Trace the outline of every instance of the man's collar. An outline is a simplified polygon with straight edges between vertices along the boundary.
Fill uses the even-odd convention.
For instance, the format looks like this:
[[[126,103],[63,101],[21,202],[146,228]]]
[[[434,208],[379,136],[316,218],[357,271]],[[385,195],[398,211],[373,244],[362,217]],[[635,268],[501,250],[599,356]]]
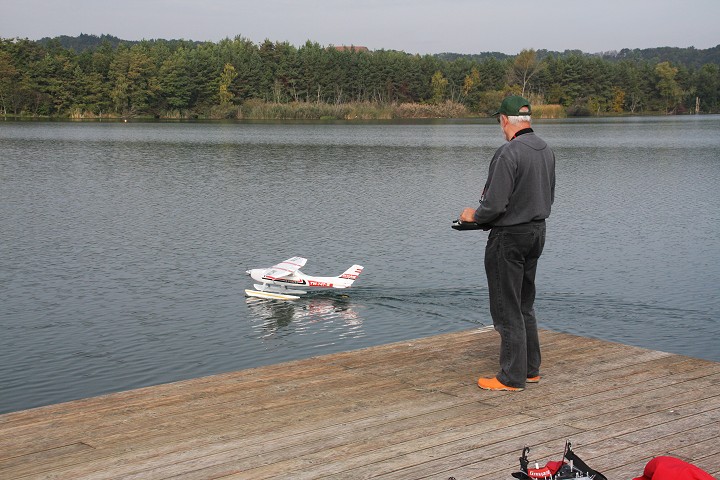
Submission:
[[[531,128],[524,128],[526,129],[522,129],[515,133],[511,140],[516,138],[521,135],[529,133],[533,133],[535,131]]]

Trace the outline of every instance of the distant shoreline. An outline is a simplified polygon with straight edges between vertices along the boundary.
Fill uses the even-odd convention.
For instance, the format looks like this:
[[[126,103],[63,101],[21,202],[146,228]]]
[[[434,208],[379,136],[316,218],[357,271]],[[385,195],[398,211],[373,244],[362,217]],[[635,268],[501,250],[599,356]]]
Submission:
[[[303,102],[278,103],[250,100],[241,105],[234,105],[225,107],[217,106],[205,115],[189,112],[184,113],[177,111],[169,112],[165,115],[122,115],[113,113],[109,114],[97,115],[90,112],[75,112],[70,115],[45,116],[41,115],[5,115],[0,117],[6,119],[28,120],[113,121],[235,121],[248,120],[267,121],[271,120],[284,121],[302,120],[325,121],[421,120],[460,119],[472,119],[493,118],[488,115],[472,112],[460,103],[448,101],[437,104],[411,103],[399,103],[385,104],[369,102],[352,102],[344,104],[313,103]],[[568,114],[568,109],[560,105],[533,105],[533,120],[546,119],[602,117],[651,116],[667,116],[666,112],[601,112],[595,115],[584,112]]]
[[[244,115],[239,107],[237,115],[221,116],[189,115],[154,116],[148,115],[139,115],[125,116],[113,114],[107,115],[76,115],[72,116],[62,115],[0,115],[0,120],[9,121],[100,122],[185,122],[190,123],[197,122],[274,121],[283,122],[302,121],[317,122],[327,121],[332,122],[338,121],[349,122],[387,121],[460,120],[492,120],[493,117],[462,110],[453,115],[448,115],[440,110],[435,111],[429,105],[418,105],[417,110],[426,113],[421,115],[395,114],[394,109],[390,107],[366,108],[361,114],[323,115],[312,115],[302,109],[280,108],[283,113],[279,113],[277,108],[268,105],[265,110],[254,111],[249,115]],[[565,110],[541,113],[542,106],[532,107],[536,112],[533,116],[533,120],[546,120],[569,118],[615,118],[669,116],[664,112],[645,112],[604,113],[589,115],[567,115]],[[695,114],[685,113],[674,116],[687,116]],[[700,112],[700,116],[713,115]],[[347,111],[352,112],[352,108],[348,107]],[[437,115],[428,114],[433,112]]]

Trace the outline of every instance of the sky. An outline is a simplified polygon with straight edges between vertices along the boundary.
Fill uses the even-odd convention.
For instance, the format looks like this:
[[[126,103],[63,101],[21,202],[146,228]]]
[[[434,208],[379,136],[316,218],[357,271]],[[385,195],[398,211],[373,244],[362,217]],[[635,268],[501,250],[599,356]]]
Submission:
[[[720,0],[364,0],[46,0],[0,0],[0,38],[27,38],[32,40],[63,35],[108,34],[127,40],[156,39],[179,39],[214,42],[239,36],[258,44],[267,39],[299,46],[310,40],[323,46],[338,45],[365,46],[372,50],[397,50],[415,54],[500,52],[513,55],[525,49],[558,51],[573,50],[594,53],[630,48],[679,47],[711,48],[720,44]]]

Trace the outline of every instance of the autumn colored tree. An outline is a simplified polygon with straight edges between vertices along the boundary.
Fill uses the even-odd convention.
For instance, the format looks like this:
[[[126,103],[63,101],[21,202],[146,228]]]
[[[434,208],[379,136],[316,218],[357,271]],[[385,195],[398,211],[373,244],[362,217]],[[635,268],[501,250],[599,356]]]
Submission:
[[[510,85],[516,84],[520,86],[520,95],[524,96],[529,93],[530,81],[540,71],[544,68],[544,64],[538,60],[537,55],[535,50],[532,49],[528,50],[522,50],[515,58],[509,71],[509,81]]]
[[[232,64],[226,63],[220,77],[219,92],[218,96],[219,96],[220,105],[224,106],[230,104],[233,98],[233,93],[229,90],[232,83],[237,76],[236,70]]]
[[[620,113],[623,112],[623,108],[625,103],[626,92],[621,88],[616,86],[613,89],[612,111],[616,113]]]

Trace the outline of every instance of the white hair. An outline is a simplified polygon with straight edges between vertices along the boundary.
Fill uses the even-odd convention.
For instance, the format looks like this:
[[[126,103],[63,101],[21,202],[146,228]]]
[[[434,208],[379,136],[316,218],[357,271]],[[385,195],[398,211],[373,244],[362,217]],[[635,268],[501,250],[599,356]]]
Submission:
[[[531,116],[529,115],[522,115],[520,116],[507,116],[509,123],[513,125],[518,125],[518,124],[526,122],[527,123],[531,123]]]

